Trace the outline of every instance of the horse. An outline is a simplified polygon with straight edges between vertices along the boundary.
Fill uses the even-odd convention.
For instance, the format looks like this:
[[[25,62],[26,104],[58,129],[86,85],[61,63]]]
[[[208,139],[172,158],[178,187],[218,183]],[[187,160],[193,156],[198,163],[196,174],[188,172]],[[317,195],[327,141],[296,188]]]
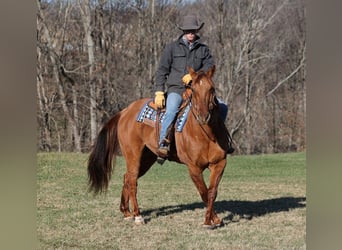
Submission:
[[[228,145],[227,133],[229,134],[219,114],[218,103],[215,94],[215,87],[212,79],[215,69],[215,65],[206,72],[202,71],[195,72],[191,67],[187,67],[192,79],[190,90],[187,100],[191,105],[187,119],[182,132],[175,132],[168,157],[168,161],[174,161],[186,165],[190,176],[200,195],[206,207],[205,217],[203,227],[212,228],[224,225],[214,210],[214,203],[217,196],[218,187],[225,168]],[[87,166],[89,191],[97,194],[107,191],[119,148],[126,162],[126,171],[123,177],[123,184],[121,197],[120,210],[123,214],[125,220],[134,220],[136,224],[145,224],[144,219],[140,213],[137,198],[137,180],[146,173],[157,160],[158,156],[158,126],[154,127],[135,121],[137,115],[149,98],[143,98],[133,102],[124,109],[115,114],[101,129],[90,153]],[[207,187],[203,177],[203,170],[210,169],[209,186]]]

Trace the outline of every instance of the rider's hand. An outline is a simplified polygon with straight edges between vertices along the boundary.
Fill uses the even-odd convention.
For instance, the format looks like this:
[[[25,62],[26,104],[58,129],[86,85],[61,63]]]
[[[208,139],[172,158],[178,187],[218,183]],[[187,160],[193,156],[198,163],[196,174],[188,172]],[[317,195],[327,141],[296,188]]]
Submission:
[[[188,85],[192,80],[191,75],[189,74],[187,74],[183,76],[182,80],[185,85]]]
[[[164,92],[160,91],[156,91],[155,93],[155,97],[154,102],[158,108],[163,108],[165,104],[165,101]]]

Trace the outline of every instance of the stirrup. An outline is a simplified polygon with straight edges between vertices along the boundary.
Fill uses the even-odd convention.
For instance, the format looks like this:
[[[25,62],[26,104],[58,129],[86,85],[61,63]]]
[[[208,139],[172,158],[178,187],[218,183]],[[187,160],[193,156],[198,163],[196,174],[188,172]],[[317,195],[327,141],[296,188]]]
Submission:
[[[158,164],[163,165],[166,159],[164,158],[162,158],[158,156],[157,159],[157,163],[160,163]]]
[[[163,165],[163,164],[167,158],[168,156],[168,151],[164,152],[166,151],[162,151],[159,149],[158,148],[157,153],[158,158],[157,156],[157,162],[162,165]]]

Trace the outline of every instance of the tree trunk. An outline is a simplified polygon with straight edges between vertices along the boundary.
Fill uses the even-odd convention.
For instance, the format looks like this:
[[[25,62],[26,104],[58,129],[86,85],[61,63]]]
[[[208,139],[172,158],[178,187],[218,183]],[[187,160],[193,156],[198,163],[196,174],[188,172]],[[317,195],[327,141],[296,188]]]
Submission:
[[[46,98],[42,80],[43,80],[41,74],[37,79],[37,88],[38,102],[39,112],[40,110],[41,123],[43,124],[43,128],[41,146],[44,150],[45,151],[49,152],[51,149],[51,144],[50,125],[49,119],[50,114],[47,107],[46,108],[47,102],[47,98]]]
[[[83,2],[78,1],[78,2],[82,17],[82,22],[84,29],[85,35],[85,39],[87,50],[88,55],[89,71],[89,81],[90,101],[90,105],[89,109],[90,115],[90,136],[91,144],[93,144],[96,138],[97,134],[97,109],[96,84],[94,75],[95,69],[94,41],[91,35],[92,30],[91,21],[91,15],[90,2],[91,1],[87,0]]]

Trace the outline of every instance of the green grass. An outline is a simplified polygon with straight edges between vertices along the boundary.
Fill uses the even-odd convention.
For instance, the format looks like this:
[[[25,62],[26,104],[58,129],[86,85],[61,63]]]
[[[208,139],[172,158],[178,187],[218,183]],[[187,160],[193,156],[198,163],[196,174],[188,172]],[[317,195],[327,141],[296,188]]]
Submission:
[[[141,227],[123,220],[119,208],[122,184],[122,177],[125,171],[124,159],[119,157],[106,195],[94,196],[87,192],[87,180],[86,163],[88,155],[68,153],[39,153],[37,172],[37,226],[39,249],[239,249],[305,249],[306,209],[306,176],[305,153],[297,153],[251,156],[228,156],[228,163],[219,187],[219,191],[215,206],[217,213],[224,221],[225,225],[215,230],[205,230],[201,226],[204,221],[205,208],[188,174],[186,166],[166,161],[162,166],[155,164],[147,174],[139,180],[138,191],[138,199],[141,211],[147,223]],[[205,171],[206,181],[210,171]]]

